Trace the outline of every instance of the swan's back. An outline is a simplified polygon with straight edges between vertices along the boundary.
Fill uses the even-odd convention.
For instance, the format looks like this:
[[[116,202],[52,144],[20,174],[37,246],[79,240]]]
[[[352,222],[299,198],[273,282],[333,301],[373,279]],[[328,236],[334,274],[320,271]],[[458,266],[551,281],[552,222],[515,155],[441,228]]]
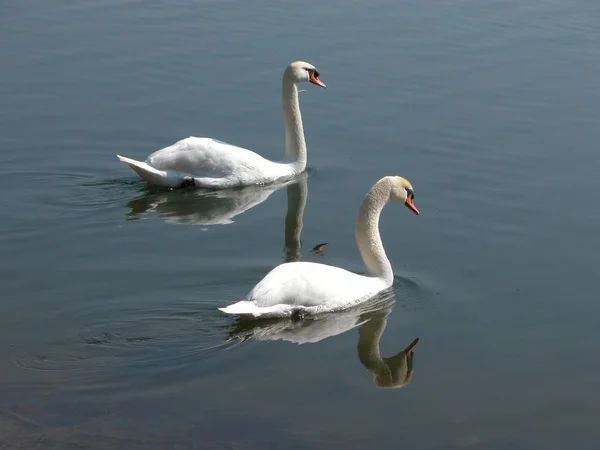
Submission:
[[[246,149],[210,138],[190,137],[179,141],[172,145],[152,153],[145,162],[155,168],[161,170],[188,173],[198,177],[221,178],[231,176],[243,177],[251,174],[256,177],[262,171],[267,170],[274,164],[258,154]]]
[[[337,267],[322,264],[307,262],[291,262],[279,265],[269,272],[250,292],[245,300],[253,303],[259,308],[266,308],[283,304],[294,307],[313,308],[318,312],[338,309],[346,307],[378,292],[382,289],[390,286],[383,286],[384,282],[380,279],[359,275]]]

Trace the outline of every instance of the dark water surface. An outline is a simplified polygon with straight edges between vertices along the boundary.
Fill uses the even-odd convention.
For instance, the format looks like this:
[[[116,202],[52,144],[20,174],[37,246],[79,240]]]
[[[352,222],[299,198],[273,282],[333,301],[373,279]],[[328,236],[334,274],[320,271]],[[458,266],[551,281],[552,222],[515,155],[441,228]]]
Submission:
[[[597,449],[600,444],[600,336],[599,233],[600,149],[600,7],[596,1],[509,1],[330,2],[81,0],[77,2],[9,0],[0,5],[0,185],[2,192],[0,223],[0,448],[59,448],[398,449]],[[366,190],[383,175],[402,175],[413,181],[420,217],[392,204],[382,215],[381,232],[397,278],[394,288],[372,304],[320,321],[247,327],[215,309],[241,298],[273,266],[290,259],[315,260],[362,271],[353,233],[355,214]],[[151,191],[114,155],[120,153],[137,159],[189,135],[209,136],[256,150],[270,159],[282,158],[284,139],[280,100],[281,73],[288,63],[301,58],[317,65],[328,90],[308,86],[300,96],[309,153],[309,178],[284,186],[207,195],[198,191]],[[403,350],[419,336],[413,359]],[[310,249],[327,241],[323,255]]]

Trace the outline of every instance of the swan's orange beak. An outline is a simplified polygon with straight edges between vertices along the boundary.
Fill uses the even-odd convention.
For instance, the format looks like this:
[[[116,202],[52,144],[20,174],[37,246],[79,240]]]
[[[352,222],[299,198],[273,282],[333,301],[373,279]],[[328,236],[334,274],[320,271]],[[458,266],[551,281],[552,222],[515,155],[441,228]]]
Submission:
[[[405,203],[406,206],[410,209],[417,215],[419,215],[419,211],[418,210],[414,204],[413,199],[410,195],[406,200]]]
[[[327,88],[326,87],[325,83],[322,82],[314,72],[313,72],[310,77],[310,82],[314,84],[323,88]]]

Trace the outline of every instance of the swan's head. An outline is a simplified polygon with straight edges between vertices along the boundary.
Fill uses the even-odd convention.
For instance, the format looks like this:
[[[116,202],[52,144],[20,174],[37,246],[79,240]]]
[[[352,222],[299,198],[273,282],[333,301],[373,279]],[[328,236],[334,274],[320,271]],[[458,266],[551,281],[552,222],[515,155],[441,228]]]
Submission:
[[[284,75],[295,83],[306,82],[310,82],[316,85],[321,87],[326,88],[326,85],[319,78],[320,74],[316,67],[309,63],[302,61],[295,61],[290,64],[286,69]]]
[[[400,177],[392,177],[392,188],[390,194],[390,200],[403,203],[412,211],[418,216],[419,212],[414,203],[414,199],[415,197],[413,188],[410,182],[404,178]]]

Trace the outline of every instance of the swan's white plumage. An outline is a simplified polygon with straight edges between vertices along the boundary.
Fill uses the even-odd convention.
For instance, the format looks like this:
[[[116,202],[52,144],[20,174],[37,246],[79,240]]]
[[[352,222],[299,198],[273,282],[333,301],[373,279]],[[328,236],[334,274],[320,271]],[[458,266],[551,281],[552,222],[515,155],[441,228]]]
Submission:
[[[143,179],[149,183],[172,187],[179,186],[182,182],[182,177],[176,173],[169,173],[152,167],[146,163],[138,161],[118,155],[119,160],[127,164]]]
[[[287,66],[283,77],[282,98],[286,135],[286,152],[287,160],[283,162],[273,162],[250,150],[207,137],[188,137],[153,153],[143,162],[117,155],[119,159],[127,164],[143,179],[151,184],[168,187],[178,187],[193,180],[195,187],[222,189],[251,185],[259,185],[292,178],[306,169],[306,147],[298,98],[297,83],[309,81],[320,86],[326,87],[318,78],[318,70],[307,62],[297,61]]]
[[[264,317],[287,317],[291,315],[298,309],[308,314],[315,314],[344,309],[372,297],[382,290],[391,286],[391,282],[378,278],[360,275],[337,267],[323,264],[307,262],[291,262],[279,265],[273,269],[250,291],[245,300],[220,309],[223,312],[230,314],[259,316]]]
[[[412,202],[412,187],[408,181],[400,177],[384,177],[370,189],[362,203],[356,223],[356,240],[364,262],[367,267],[367,275],[361,275],[333,266],[308,262],[294,262],[281,264],[270,271],[248,294],[244,300],[220,309],[224,313],[257,317],[288,317],[299,311],[308,315],[341,310],[363,302],[393,285],[393,272],[383,247],[378,228],[379,217],[382,209],[390,199],[403,202],[418,214]]]
[[[272,162],[252,151],[210,138],[188,137],[164,149],[152,153],[146,160],[146,165],[164,172],[177,172],[182,181],[186,177],[192,177],[196,186],[211,188],[228,188],[249,185],[264,184],[296,175],[289,164]]]

